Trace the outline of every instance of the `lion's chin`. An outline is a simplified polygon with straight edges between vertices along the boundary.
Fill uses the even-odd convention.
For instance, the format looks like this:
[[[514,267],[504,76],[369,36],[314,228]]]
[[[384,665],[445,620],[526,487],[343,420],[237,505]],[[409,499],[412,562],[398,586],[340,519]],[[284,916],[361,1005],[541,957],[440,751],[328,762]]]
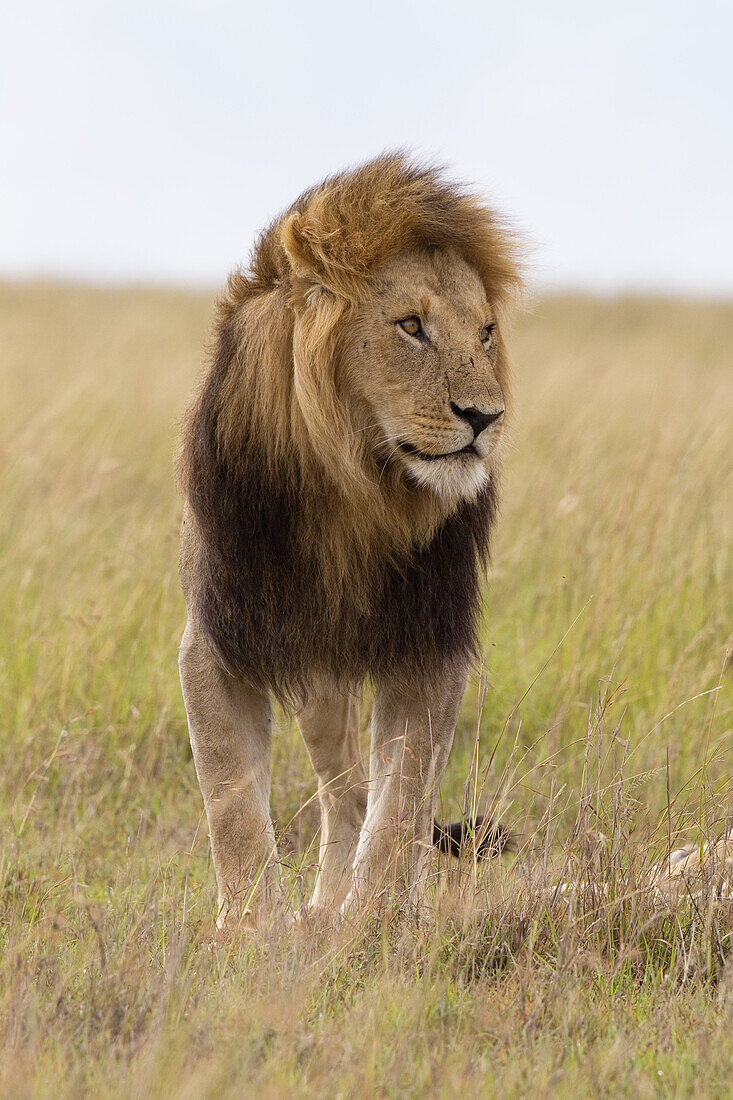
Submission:
[[[475,500],[481,491],[488,484],[490,476],[485,462],[477,457],[467,455],[451,457],[442,460],[426,462],[418,458],[414,459],[408,458],[402,461],[409,480],[421,487],[429,490],[442,499],[451,504]]]

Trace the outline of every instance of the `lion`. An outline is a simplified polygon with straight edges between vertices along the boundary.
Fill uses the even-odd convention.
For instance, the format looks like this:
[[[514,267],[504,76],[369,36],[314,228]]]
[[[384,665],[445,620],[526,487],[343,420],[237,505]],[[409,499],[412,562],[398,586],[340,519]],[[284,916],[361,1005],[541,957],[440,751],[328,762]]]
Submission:
[[[502,326],[521,279],[515,242],[496,214],[472,194],[398,152],[329,178],[306,192],[259,237],[248,268],[234,271],[216,307],[211,360],[184,425],[178,472],[185,502],[179,568],[188,614],[178,662],[194,760],[205,806],[217,883],[219,924],[257,918],[267,907],[283,909],[276,843],[270,812],[271,701],[275,699],[293,711],[318,779],[321,822],[319,865],[309,912],[346,914],[385,894],[399,881],[412,895],[424,885],[433,839],[455,848],[456,826],[443,830],[434,823],[434,802],[449,753],[470,665],[476,659],[481,583],[498,506],[500,460],[510,409],[510,377]],[[371,749],[366,769],[359,747],[359,694],[366,679],[372,683]],[[500,848],[502,836],[495,828],[483,843]]]

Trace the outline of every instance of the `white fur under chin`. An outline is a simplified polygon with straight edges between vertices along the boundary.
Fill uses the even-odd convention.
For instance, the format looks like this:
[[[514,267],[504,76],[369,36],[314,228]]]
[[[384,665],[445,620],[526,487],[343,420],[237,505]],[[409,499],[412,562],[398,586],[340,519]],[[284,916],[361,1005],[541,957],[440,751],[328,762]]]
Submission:
[[[411,479],[421,486],[429,489],[440,497],[453,503],[475,500],[479,493],[489,482],[489,472],[484,462],[469,458],[447,458],[449,459],[427,462],[420,459],[408,459],[405,463]]]

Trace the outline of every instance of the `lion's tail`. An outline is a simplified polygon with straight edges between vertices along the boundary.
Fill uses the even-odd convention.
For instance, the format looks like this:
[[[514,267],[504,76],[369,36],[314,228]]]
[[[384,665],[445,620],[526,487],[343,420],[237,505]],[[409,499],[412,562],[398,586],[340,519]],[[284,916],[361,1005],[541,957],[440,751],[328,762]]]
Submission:
[[[475,851],[478,858],[485,859],[499,855],[505,850],[512,847],[512,836],[504,826],[479,814],[475,819],[469,818],[462,821],[442,826],[435,820],[433,831],[433,844],[441,851],[457,857],[464,853],[470,853]]]

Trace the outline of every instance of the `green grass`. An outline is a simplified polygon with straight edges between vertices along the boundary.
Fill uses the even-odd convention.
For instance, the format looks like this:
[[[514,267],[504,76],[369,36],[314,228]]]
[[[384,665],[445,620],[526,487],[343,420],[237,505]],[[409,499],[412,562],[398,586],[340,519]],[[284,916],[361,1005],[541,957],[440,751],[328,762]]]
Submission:
[[[185,615],[176,577],[178,502],[170,473],[177,425],[201,362],[212,299],[180,292],[0,286],[0,723],[0,1095],[13,1096],[267,1097],[285,1095],[729,1095],[733,1008],[733,902],[715,899],[710,881],[665,903],[650,888],[650,866],[680,840],[720,836],[730,815],[733,736],[730,655],[733,602],[731,415],[733,411],[733,305],[640,300],[547,299],[519,318],[513,340],[519,406],[487,599],[484,667],[471,681],[441,797],[446,818],[475,803],[500,813],[519,839],[519,851],[485,869],[445,867],[426,914],[397,907],[380,922],[322,937],[303,927],[286,938],[219,941],[213,936],[214,880],[175,666]],[[286,880],[294,902],[313,879],[314,778],[294,727],[283,717],[273,753],[273,812],[282,833]],[[563,879],[578,887],[562,897],[550,889]]]

